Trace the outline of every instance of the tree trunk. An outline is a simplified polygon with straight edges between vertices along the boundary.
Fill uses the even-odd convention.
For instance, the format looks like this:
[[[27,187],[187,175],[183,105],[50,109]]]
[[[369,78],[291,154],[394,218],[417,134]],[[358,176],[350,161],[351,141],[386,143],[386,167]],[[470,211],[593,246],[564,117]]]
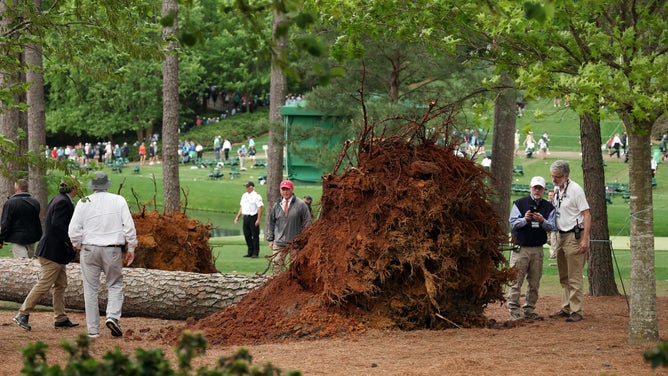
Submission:
[[[14,107],[20,99],[16,95],[7,97],[0,98],[0,134],[9,140],[16,141],[18,135],[19,113],[18,109]],[[19,75],[14,71],[19,67],[14,67],[10,65],[3,68],[0,72],[0,89],[4,90],[18,83]],[[4,173],[0,175],[0,208],[6,201],[8,196],[14,193],[13,189],[14,177]],[[13,21],[8,10],[9,6],[7,1],[0,0],[0,35],[7,35],[10,25]],[[11,47],[6,45],[12,41],[3,42],[2,53],[9,56],[3,56],[7,61],[20,60]],[[8,160],[2,160],[4,172],[11,174],[18,170],[18,165],[16,161]],[[8,35],[8,41],[14,37]],[[8,104],[5,100],[11,101]]]
[[[25,57],[26,63],[30,68],[26,74],[26,81],[30,85],[27,94],[27,103],[29,107],[27,110],[28,134],[28,147],[30,151],[34,152],[36,156],[44,156],[42,146],[46,144],[45,117],[45,107],[44,84],[42,69],[43,65],[42,56],[42,45],[34,44],[27,47],[25,51]],[[41,206],[40,215],[41,222],[44,223],[45,215],[48,204],[47,188],[45,178],[47,170],[39,165],[34,165],[29,168],[30,188],[31,194],[39,201]],[[34,0],[37,11],[41,11],[42,7],[42,0]]]
[[[502,89],[498,94],[495,100],[494,115],[494,133],[492,143],[492,157],[491,172],[494,178],[493,184],[495,193],[492,204],[499,216],[502,228],[509,228],[508,220],[510,209],[508,203],[510,202],[511,192],[514,149],[514,134],[516,123],[516,115],[515,111],[516,101],[516,90],[513,88],[514,84],[508,73],[503,73],[501,77],[503,87],[508,85],[509,89]]]
[[[285,137],[284,128],[280,111],[281,107],[284,103],[287,89],[287,81],[282,68],[287,62],[287,37],[277,34],[277,29],[287,21],[286,15],[277,9],[275,9],[273,15],[272,33],[274,46],[272,50],[271,65],[270,100],[269,119],[271,124],[270,125],[267,156],[267,187],[266,191],[267,199],[267,207],[270,208],[280,197],[279,183],[283,178],[283,152],[285,141]],[[270,216],[265,216],[265,221],[267,224]]]
[[[592,220],[590,238],[590,251],[588,255],[588,261],[589,293],[594,296],[610,296],[619,294],[616,283],[612,260],[611,245],[609,234],[606,197],[605,196],[605,179],[600,141],[601,137],[600,122],[589,114],[580,115],[580,129],[582,144],[582,161],[584,181],[584,189],[587,195]]]
[[[180,211],[180,194],[178,152],[179,105],[178,80],[178,57],[176,53],[177,43],[171,39],[176,39],[178,31],[178,5],[176,0],[163,0],[162,7],[162,16],[166,17],[173,13],[173,25],[163,27],[163,40],[170,42],[165,51],[165,59],[163,65],[163,114],[162,145],[164,206],[164,214],[169,215]]]
[[[123,315],[182,320],[192,317],[198,319],[218,312],[227,306],[235,304],[250,291],[260,286],[265,282],[265,278],[230,274],[205,274],[136,268],[123,268],[124,292]],[[39,279],[40,267],[38,259],[24,259],[0,258],[0,300],[22,303],[29,292]],[[79,264],[74,263],[67,266],[68,284],[65,295],[65,302],[68,309],[84,310],[83,286]],[[102,313],[106,309],[107,293],[103,276],[98,304]],[[51,294],[47,293],[38,304],[52,306]]]
[[[629,132],[629,146],[630,157],[629,162],[630,216],[630,260],[631,264],[630,283],[629,344],[638,344],[658,341],[659,337],[656,304],[656,292],[653,224],[652,193],[650,163],[651,154],[650,145],[650,131],[653,124],[634,124],[635,130],[625,118],[624,122]]]

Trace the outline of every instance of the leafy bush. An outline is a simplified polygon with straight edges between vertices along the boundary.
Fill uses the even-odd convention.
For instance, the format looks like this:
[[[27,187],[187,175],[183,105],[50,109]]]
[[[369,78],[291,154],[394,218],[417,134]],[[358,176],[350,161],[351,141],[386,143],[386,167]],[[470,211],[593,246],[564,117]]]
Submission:
[[[645,360],[651,362],[652,368],[656,368],[660,366],[664,367],[664,368],[668,367],[668,342],[660,342],[656,348],[648,350],[644,353]]]
[[[46,360],[47,345],[41,342],[30,344],[21,351],[25,361],[21,374],[39,376],[58,376],[73,375],[82,376],[93,375],[172,376],[187,375],[210,376],[246,375],[255,376],[281,376],[281,370],[267,363],[261,367],[252,366],[252,358],[247,349],[240,348],[232,357],[221,357],[211,369],[203,367],[194,371],[190,363],[194,357],[205,353],[207,345],[205,339],[201,333],[197,332],[183,331],[175,350],[178,361],[178,368],[176,372],[165,357],[161,349],[146,350],[138,348],[133,359],[129,356],[122,353],[118,347],[104,355],[102,360],[93,359],[90,353],[91,340],[85,333],[81,334],[74,343],[63,341],[61,346],[69,356],[64,369],[57,365],[49,365]],[[299,371],[288,371],[287,376],[294,376],[301,375]]]

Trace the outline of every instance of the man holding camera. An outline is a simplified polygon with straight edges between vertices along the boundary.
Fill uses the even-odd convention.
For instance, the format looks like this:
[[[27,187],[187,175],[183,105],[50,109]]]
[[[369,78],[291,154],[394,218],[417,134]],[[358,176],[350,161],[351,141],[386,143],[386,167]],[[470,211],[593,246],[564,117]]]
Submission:
[[[563,160],[557,160],[550,166],[550,172],[555,188],[554,204],[556,212],[556,224],[558,231],[554,248],[557,255],[557,263],[560,283],[562,288],[562,306],[560,310],[549,317],[551,318],[565,318],[567,322],[577,322],[582,320],[582,305],[584,294],[583,270],[589,248],[591,221],[591,215],[584,191],[581,186],[569,179],[570,169],[569,164]]]
[[[517,272],[516,279],[510,287],[507,302],[511,320],[529,319],[534,320],[543,320],[543,317],[534,312],[537,302],[544,257],[543,247],[547,240],[547,235],[555,227],[555,208],[549,201],[542,199],[546,186],[546,180],[539,176],[534,176],[530,184],[530,195],[514,201],[509,220],[514,241],[518,247],[512,250],[510,261],[510,266],[516,268]],[[526,291],[525,303],[522,308],[524,316],[520,315],[520,301],[521,289],[525,278],[528,284]]]

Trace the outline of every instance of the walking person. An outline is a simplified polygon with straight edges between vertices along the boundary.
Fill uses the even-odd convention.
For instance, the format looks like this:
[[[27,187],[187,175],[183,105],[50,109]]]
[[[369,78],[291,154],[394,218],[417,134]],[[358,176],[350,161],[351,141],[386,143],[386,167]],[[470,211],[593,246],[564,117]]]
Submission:
[[[50,202],[46,213],[44,234],[40,240],[36,252],[40,266],[40,276],[38,281],[28,294],[19,310],[18,315],[13,319],[21,328],[30,331],[29,316],[36,306],[41,298],[50,291],[52,292],[52,302],[54,313],[54,328],[70,328],[80,326],[77,323],[70,321],[65,311],[65,292],[68,283],[67,278],[66,265],[73,260],[76,255],[68,235],[68,227],[74,211],[74,205],[72,199],[76,194],[79,188],[77,180],[69,182],[60,182],[59,193]]]
[[[548,239],[548,235],[554,228],[555,208],[549,201],[542,199],[546,186],[546,180],[539,176],[534,176],[530,183],[530,195],[516,200],[513,204],[509,219],[514,239],[519,248],[511,253],[510,266],[517,268],[517,277],[510,287],[507,302],[510,316],[512,320],[528,319],[535,320],[543,320],[543,317],[535,313],[543,267],[543,247]],[[520,314],[520,302],[521,290],[525,278],[528,284],[525,296],[525,303],[522,307],[523,318]]]
[[[312,219],[311,214],[306,203],[294,195],[294,186],[291,180],[285,180],[280,183],[280,192],[282,199],[276,202],[269,213],[269,220],[266,238],[272,251],[273,271],[273,275],[277,275],[284,270],[285,266],[286,251],[285,248],[288,244],[293,239],[312,223]]]
[[[28,193],[29,182],[24,179],[18,179],[14,184],[14,194],[8,198],[3,207],[2,214],[0,221],[0,248],[2,248],[3,242],[8,242],[12,244],[12,252],[14,258],[33,258],[35,255],[35,243],[40,240],[42,233],[42,228],[40,218],[40,205],[38,200]]]
[[[584,291],[583,270],[589,248],[591,217],[588,203],[584,191],[580,185],[569,179],[570,169],[569,164],[563,160],[554,161],[550,168],[551,177],[555,186],[555,196],[554,200],[556,213],[556,224],[558,231],[556,238],[555,250],[557,255],[557,264],[562,292],[561,310],[549,316],[553,318],[565,318],[567,322],[577,322],[583,320],[582,309]]]
[[[236,225],[243,214],[243,232],[247,248],[247,254],[242,257],[259,258],[259,247],[260,225],[263,207],[263,203],[261,195],[256,192],[254,182],[248,181],[245,185],[246,191],[242,196],[240,202],[240,207],[234,221]]]
[[[80,251],[80,259],[88,334],[92,338],[99,337],[100,313],[98,298],[101,272],[105,274],[108,294],[105,325],[110,329],[112,336],[119,337],[124,334],[119,325],[123,301],[123,280],[122,271],[124,260],[129,267],[134,259],[134,251],[138,244],[134,222],[126,201],[122,196],[106,192],[111,183],[106,173],[102,171],[97,171],[88,186],[94,193],[79,201],[75,208],[68,230],[74,249]],[[127,252],[123,260],[123,250],[127,246]]]

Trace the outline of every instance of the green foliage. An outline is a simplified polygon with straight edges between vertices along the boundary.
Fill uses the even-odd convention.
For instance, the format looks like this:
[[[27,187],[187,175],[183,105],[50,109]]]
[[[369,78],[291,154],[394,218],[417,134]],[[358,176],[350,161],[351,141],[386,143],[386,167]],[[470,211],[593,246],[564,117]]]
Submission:
[[[62,346],[68,355],[68,359],[64,368],[57,365],[49,365],[46,359],[48,345],[41,342],[30,344],[23,349],[24,367],[21,372],[25,375],[38,376],[65,376],[70,375],[84,376],[89,375],[138,376],[145,375],[160,376],[185,375],[218,376],[234,375],[239,376],[247,375],[258,376],[280,376],[282,371],[268,363],[260,367],[252,365],[252,358],[246,349],[241,348],[233,355],[229,357],[221,357],[212,368],[202,367],[193,372],[191,362],[196,356],[204,354],[206,350],[206,341],[203,335],[198,332],[183,331],[175,350],[178,361],[177,370],[173,369],[168,360],[160,349],[145,350],[137,348],[134,358],[122,353],[118,347],[106,353],[101,360],[96,360],[90,355],[91,341],[85,333],[80,335],[74,344],[63,340]],[[288,371],[285,375],[296,376],[302,374],[297,371]]]
[[[656,347],[656,348],[645,351],[644,356],[645,360],[651,363],[652,368],[656,368],[660,366],[668,369],[668,342],[660,342]]]

